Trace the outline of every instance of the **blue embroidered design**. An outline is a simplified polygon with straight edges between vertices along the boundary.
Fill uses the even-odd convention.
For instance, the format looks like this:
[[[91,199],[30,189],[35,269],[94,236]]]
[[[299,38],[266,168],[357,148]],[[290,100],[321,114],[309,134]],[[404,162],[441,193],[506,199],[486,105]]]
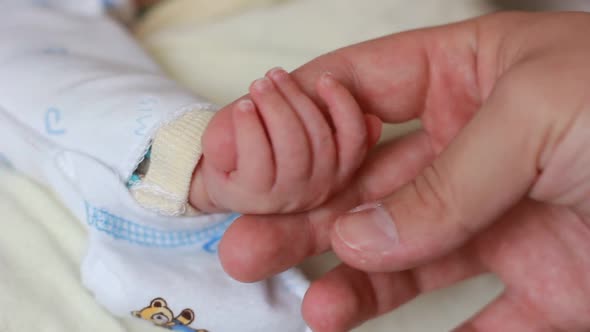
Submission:
[[[66,130],[62,128],[58,128],[58,126],[61,121],[61,110],[52,107],[47,110],[45,114],[45,128],[47,133],[51,135],[62,135],[66,133]]]
[[[138,136],[143,136],[147,134],[147,130],[148,126],[147,126],[145,121],[152,118],[152,116],[150,115],[144,115],[137,118],[136,121],[138,125],[137,129],[135,130],[135,134]]]
[[[90,227],[107,234],[113,238],[119,240],[123,240],[131,243],[149,247],[168,248],[175,248],[200,245],[203,250],[210,253],[217,253],[217,244],[225,231],[229,226],[239,215],[235,214],[228,217],[225,221],[197,231],[168,231],[142,225],[136,223],[115,215],[103,209],[94,207],[86,203],[87,222]]]
[[[139,102],[139,106],[137,110],[141,115],[136,118],[136,128],[134,131],[135,135],[144,137],[147,133],[149,121],[152,121],[154,117],[155,108],[159,103],[158,99],[152,96],[144,96]]]
[[[210,253],[216,253],[218,248],[218,245],[222,237],[222,235],[220,235],[213,238],[208,242],[204,244],[202,248],[206,251]]]

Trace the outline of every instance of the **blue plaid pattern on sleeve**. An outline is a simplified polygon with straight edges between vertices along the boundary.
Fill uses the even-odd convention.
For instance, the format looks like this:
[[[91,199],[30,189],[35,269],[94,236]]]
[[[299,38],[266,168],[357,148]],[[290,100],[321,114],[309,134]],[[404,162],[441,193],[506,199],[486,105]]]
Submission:
[[[204,251],[215,253],[217,249],[216,246],[225,231],[234,220],[238,218],[239,214],[231,214],[225,221],[197,231],[168,231],[142,225],[115,215],[103,209],[95,207],[86,202],[87,222],[89,226],[118,240],[122,240],[142,246],[164,248],[176,248],[200,245]]]

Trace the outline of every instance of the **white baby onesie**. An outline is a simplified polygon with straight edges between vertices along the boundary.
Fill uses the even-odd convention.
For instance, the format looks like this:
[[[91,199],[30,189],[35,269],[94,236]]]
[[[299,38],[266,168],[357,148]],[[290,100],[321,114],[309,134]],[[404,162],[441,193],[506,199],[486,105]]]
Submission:
[[[126,186],[153,140],[166,135],[166,126],[183,119],[208,118],[215,107],[196,97],[166,78],[159,69],[132,40],[123,28],[110,19],[105,8],[118,9],[116,0],[0,0],[0,162],[9,164],[52,188],[75,215],[86,224],[89,232],[89,248],[82,267],[82,280],[99,302],[115,315],[123,316],[134,315],[175,331],[244,332],[301,332],[307,329],[300,313],[301,299],[309,283],[294,269],[263,282],[242,285],[225,275],[216,255],[217,243],[235,215],[172,216],[180,213],[159,214],[141,207]],[[197,128],[193,133],[190,126],[184,126],[185,140],[200,136]]]

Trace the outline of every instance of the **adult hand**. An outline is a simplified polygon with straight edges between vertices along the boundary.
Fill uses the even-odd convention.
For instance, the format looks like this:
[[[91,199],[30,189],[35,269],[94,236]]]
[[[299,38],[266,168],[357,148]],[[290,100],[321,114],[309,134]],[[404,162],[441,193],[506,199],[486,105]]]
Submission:
[[[378,315],[391,311],[420,293],[445,286],[487,270],[498,274],[506,284],[506,292],[458,330],[463,331],[586,331],[590,330],[590,131],[590,15],[571,13],[543,14],[503,13],[446,26],[397,34],[336,51],[307,64],[293,74],[301,86],[319,102],[313,88],[319,75],[328,70],[352,91],[364,110],[392,124],[420,117],[424,130],[381,148],[360,170],[355,184],[321,208],[303,214],[287,216],[246,216],[237,221],[228,231],[219,248],[225,269],[238,280],[253,281],[275,274],[331,247],[345,263],[313,283],[304,300],[303,314],[315,332],[345,331]],[[352,213],[345,212],[363,203],[371,203]]]

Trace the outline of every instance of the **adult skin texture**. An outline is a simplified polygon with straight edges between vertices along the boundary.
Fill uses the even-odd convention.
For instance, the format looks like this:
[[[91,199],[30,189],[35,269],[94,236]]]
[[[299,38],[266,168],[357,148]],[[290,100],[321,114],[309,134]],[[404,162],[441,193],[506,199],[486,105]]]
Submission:
[[[506,284],[505,292],[458,331],[590,331],[590,123],[590,15],[579,13],[501,13],[455,24],[397,34],[345,48],[316,59],[292,73],[293,78],[316,103],[321,104],[315,89],[318,79],[327,71],[351,91],[363,110],[391,124],[419,118],[424,129],[382,147],[371,156],[356,175],[356,181],[329,202],[309,212],[283,216],[244,216],[230,227],[220,246],[220,255],[227,273],[242,281],[259,280],[289,268],[314,255],[333,249],[345,263],[313,283],[303,302],[303,315],[315,332],[340,332],[394,309],[423,292],[443,287],[484,272],[495,272]],[[378,202],[351,213],[346,212],[360,205]]]

